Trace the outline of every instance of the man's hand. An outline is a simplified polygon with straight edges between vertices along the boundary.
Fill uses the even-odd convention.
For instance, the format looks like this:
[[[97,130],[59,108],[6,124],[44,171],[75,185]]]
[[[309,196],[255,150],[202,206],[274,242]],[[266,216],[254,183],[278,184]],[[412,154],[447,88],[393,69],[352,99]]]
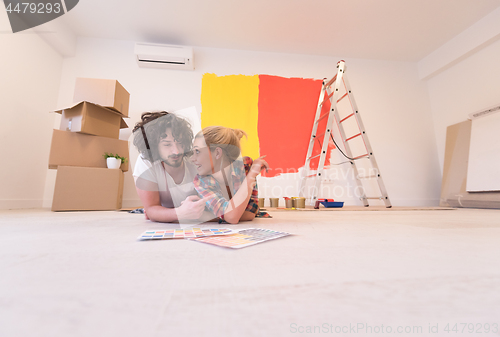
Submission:
[[[203,213],[205,208],[205,204],[207,200],[205,198],[201,199],[197,196],[193,195],[187,197],[176,210],[177,215],[178,219],[199,219]]]

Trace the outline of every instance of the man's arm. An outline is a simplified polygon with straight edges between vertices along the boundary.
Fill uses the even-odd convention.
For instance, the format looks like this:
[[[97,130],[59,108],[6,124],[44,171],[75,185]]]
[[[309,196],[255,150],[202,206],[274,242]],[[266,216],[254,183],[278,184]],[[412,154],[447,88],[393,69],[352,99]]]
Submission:
[[[136,182],[136,188],[139,198],[140,198],[147,216],[150,220],[158,222],[176,222],[180,219],[196,219],[200,218],[203,212],[205,204],[205,200],[193,195],[188,197],[185,201],[183,201],[180,207],[172,208],[163,207],[161,204],[159,192],[153,188],[144,188],[146,183],[154,184],[151,182],[144,181]],[[145,189],[137,187],[139,185]]]
[[[178,219],[175,208],[168,208],[161,206],[159,192],[155,191],[146,191],[136,188],[139,197],[142,202],[145,212],[145,213],[150,220],[158,222],[174,222],[178,221]]]

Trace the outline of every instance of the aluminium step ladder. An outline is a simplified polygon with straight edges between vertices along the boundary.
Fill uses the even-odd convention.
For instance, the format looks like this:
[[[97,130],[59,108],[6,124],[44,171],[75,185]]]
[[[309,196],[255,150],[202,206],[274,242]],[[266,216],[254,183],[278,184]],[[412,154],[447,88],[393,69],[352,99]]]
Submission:
[[[329,139],[331,138],[337,148],[348,160],[346,163],[350,163],[354,173],[354,177],[359,191],[359,198],[365,207],[369,205],[368,199],[375,199],[383,201],[387,209],[392,206],[389,198],[363,124],[349,84],[345,75],[346,63],[342,60],[337,63],[338,72],[330,81],[323,80],[323,84],[320,95],[304,167],[300,181],[299,195],[305,197],[306,180],[309,178],[314,178],[314,185],[310,199],[310,205],[314,205],[317,201],[323,173]],[[362,179],[375,179],[378,186],[379,196],[366,196]],[[361,138],[366,152],[353,158],[350,142]],[[349,98],[351,113],[341,119],[339,113],[338,105],[345,97]],[[369,174],[359,175],[358,162],[361,158],[368,160],[370,165]],[[334,121],[337,126],[345,149],[345,154],[334,141],[333,132]],[[352,119],[356,122],[357,128],[353,135],[346,137],[346,131],[343,124]],[[312,159],[320,156],[318,167],[315,173],[308,175],[307,172]],[[312,156],[316,141],[321,146],[320,154]],[[329,118],[323,130],[318,130],[318,126],[323,118]],[[328,112],[322,114],[323,104],[330,101],[330,108]],[[345,90],[345,94],[341,95]]]

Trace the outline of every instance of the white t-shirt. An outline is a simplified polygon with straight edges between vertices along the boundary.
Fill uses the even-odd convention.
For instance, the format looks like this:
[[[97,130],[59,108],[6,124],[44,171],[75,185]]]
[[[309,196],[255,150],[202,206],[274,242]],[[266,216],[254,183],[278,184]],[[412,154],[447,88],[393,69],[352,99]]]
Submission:
[[[159,191],[161,206],[169,208],[179,207],[186,198],[191,195],[197,195],[193,182],[194,178],[197,174],[195,166],[184,158],[184,176],[182,182],[178,184],[176,184],[172,177],[165,170],[161,160],[155,161],[152,165],[139,155],[139,156],[136,162],[133,174],[138,188],[143,190],[152,191]]]
[[[133,176],[135,181],[143,172],[144,172],[150,168],[151,168],[151,164],[150,162],[143,159],[142,155],[138,154],[140,155],[138,156],[133,170]]]

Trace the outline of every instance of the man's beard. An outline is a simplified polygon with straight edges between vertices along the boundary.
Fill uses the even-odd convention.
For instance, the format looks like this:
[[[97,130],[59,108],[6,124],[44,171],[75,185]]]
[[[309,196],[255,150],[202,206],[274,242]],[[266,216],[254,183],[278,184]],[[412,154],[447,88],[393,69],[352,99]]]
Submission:
[[[174,167],[180,167],[182,165],[183,161],[184,160],[182,160],[184,156],[182,155],[180,160],[178,162],[172,161],[169,159],[172,157],[176,157],[174,156],[170,156],[166,159],[168,160],[163,160],[164,163],[169,166]]]

